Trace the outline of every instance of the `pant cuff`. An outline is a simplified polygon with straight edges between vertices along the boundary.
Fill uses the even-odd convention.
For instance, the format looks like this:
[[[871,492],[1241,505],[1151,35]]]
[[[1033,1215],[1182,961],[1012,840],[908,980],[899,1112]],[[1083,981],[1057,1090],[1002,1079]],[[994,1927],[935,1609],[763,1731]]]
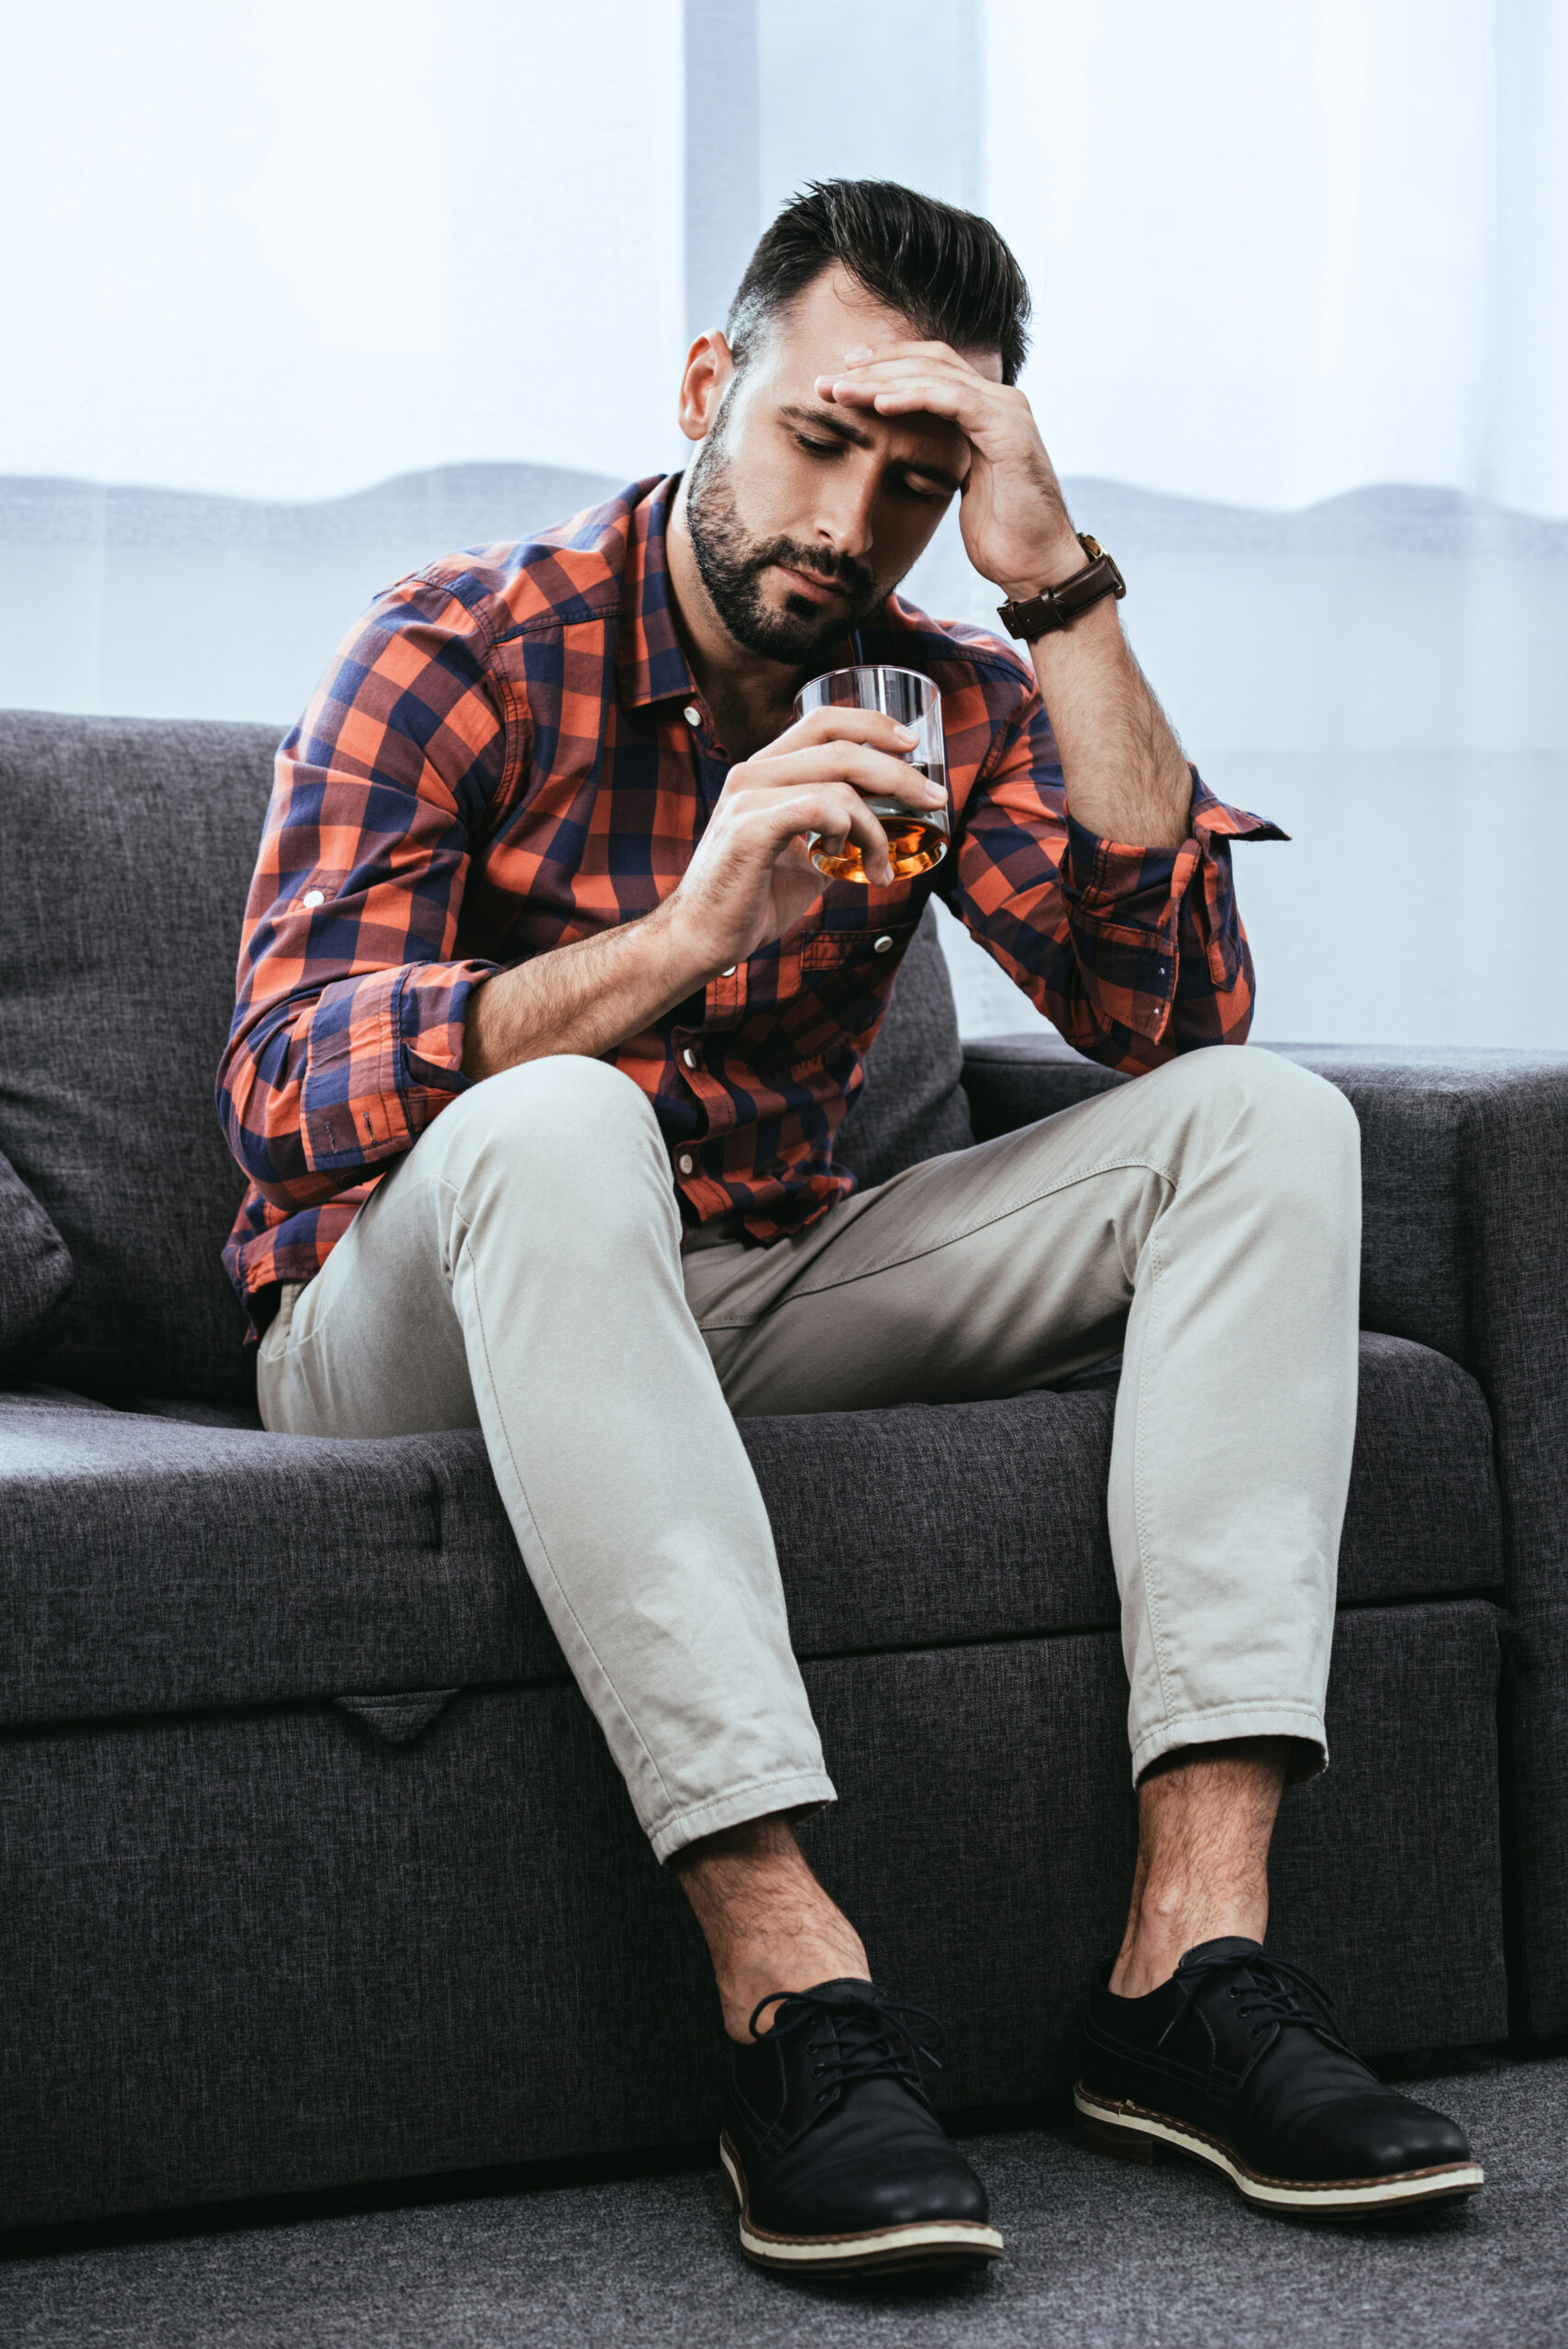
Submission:
[[[1152,1763],[1167,1753],[1185,1748],[1241,1738],[1283,1738],[1292,1742],[1293,1751],[1287,1765],[1286,1784],[1294,1785],[1314,1778],[1326,1771],[1329,1758],[1323,1714],[1306,1706],[1247,1703],[1209,1709],[1159,1724],[1134,1740],[1130,1759],[1134,1787]]]
[[[754,1781],[671,1816],[647,1830],[655,1858],[665,1863],[693,1842],[751,1820],[785,1811],[795,1813],[821,1809],[837,1801],[836,1788],[825,1773],[817,1770]]]

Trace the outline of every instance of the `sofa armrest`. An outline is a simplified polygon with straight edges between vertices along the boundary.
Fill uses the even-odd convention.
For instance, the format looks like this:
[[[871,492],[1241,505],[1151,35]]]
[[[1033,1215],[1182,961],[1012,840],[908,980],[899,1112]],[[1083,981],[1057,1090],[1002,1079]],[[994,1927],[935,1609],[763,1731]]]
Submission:
[[[1362,1326],[1431,1346],[1462,1364],[1481,1384],[1492,1410],[1504,1504],[1508,1598],[1517,1608],[1568,1599],[1568,1054],[1406,1048],[1270,1046],[1336,1085],[1354,1106],[1363,1139]],[[964,1080],[977,1139],[985,1140],[1130,1079],[1096,1066],[1052,1038],[983,1039],[965,1047]]]

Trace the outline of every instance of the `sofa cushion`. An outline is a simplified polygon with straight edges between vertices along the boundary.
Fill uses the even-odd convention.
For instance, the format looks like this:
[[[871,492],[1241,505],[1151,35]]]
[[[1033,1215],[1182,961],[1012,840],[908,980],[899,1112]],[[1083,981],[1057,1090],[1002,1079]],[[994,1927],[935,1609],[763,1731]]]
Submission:
[[[258,1427],[167,1419],[38,1392],[0,1397],[0,1724],[564,1678],[565,1667],[512,1539],[477,1431],[350,1443],[263,1434]],[[969,1404],[743,1421],[740,1428],[775,1531],[797,1652],[816,1657],[1114,1627],[1118,1620],[1104,1509],[1114,1397],[1094,1389]],[[1500,1578],[1500,1535],[1489,1422],[1475,1384],[1445,1358],[1397,1339],[1364,1339],[1356,1457],[1341,1563],[1341,1601],[1365,1603],[1490,1590]]]
[[[902,965],[872,1053],[868,1056],[863,1085],[847,1114],[835,1142],[835,1156],[855,1174],[860,1188],[871,1188],[922,1160],[970,1146],[974,1140],[962,1078],[963,1056],[951,988],[933,907],[928,904]]]
[[[244,1400],[253,1375],[242,1348],[243,1319],[218,1258],[244,1186],[215,1117],[213,1080],[230,1017],[240,920],[270,785],[275,733],[266,727],[7,714],[0,717],[0,1063],[7,1073],[0,1107],[0,1144],[62,1235],[77,1271],[62,1343],[49,1364],[51,1377],[105,1393],[147,1391]]]
[[[4,1155],[0,1153],[0,1376],[15,1376],[35,1364],[58,1336],[73,1275],[70,1253],[59,1231]]]

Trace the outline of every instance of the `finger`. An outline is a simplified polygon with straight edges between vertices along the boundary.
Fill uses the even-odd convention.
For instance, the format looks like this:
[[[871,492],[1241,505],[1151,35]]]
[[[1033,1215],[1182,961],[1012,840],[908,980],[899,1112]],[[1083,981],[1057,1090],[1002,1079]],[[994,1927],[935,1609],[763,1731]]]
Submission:
[[[871,356],[846,361],[826,379],[853,381],[890,370],[915,371],[939,374],[951,373],[993,389],[1004,388],[981,373],[956,354],[940,346],[909,347],[879,351]]]
[[[763,750],[754,754],[755,759],[771,759],[828,741],[863,742],[898,753],[915,747],[919,733],[880,711],[829,705],[813,710],[797,719]]]
[[[897,340],[873,345],[861,345],[845,351],[842,361],[846,369],[892,359],[917,358],[950,361],[977,373],[954,347],[939,340]]]
[[[873,407],[880,413],[895,412],[891,403],[897,402],[899,410],[911,409],[953,418],[983,417],[993,405],[984,395],[996,389],[973,373],[941,373],[925,363],[860,370],[855,375],[817,378],[817,395],[835,405],[863,409]]]
[[[829,853],[841,853],[846,841],[852,840],[860,850],[868,873],[883,886],[891,882],[893,874],[886,834],[860,795],[849,786],[829,785],[765,796],[742,818],[742,829],[762,834],[769,857],[774,861],[788,841],[801,835],[814,834]]]
[[[899,357],[881,357],[815,377],[813,385],[820,391],[825,387],[835,395],[858,394],[876,385],[912,381],[946,381],[963,385],[974,395],[997,394],[1006,389],[954,359],[912,354]]]
[[[894,796],[915,808],[940,804],[945,794],[919,766],[864,743],[836,741],[805,747],[775,761],[757,762],[749,775],[734,772],[725,788],[740,800],[759,790],[764,795],[822,784],[845,783],[862,794]]]

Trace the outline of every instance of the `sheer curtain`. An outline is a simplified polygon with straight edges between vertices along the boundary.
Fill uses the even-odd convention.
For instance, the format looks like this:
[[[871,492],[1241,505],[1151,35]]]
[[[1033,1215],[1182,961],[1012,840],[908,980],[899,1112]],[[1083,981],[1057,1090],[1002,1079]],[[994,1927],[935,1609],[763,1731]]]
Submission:
[[[573,13],[524,0],[267,0],[236,16],[163,0],[130,16],[98,0],[61,0],[0,32],[12,104],[0,177],[11,234],[0,248],[7,394],[0,407],[0,699],[29,707],[291,718],[352,613],[384,581],[439,552],[553,520],[613,483],[682,462],[672,396],[688,331],[718,318],[761,222],[806,176],[881,173],[988,211],[1019,251],[1038,298],[1029,388],[1078,518],[1128,572],[1131,638],[1207,780],[1287,827],[1294,844],[1237,851],[1240,889],[1259,965],[1261,1036],[1401,1043],[1568,1043],[1568,1012],[1553,988],[1555,879],[1568,846],[1568,725],[1559,684],[1568,609],[1568,14],[1556,0],[1301,0],[1290,11],[1209,0],[1180,12],[1154,0],[609,0]],[[948,524],[912,585],[931,609],[984,620],[995,607]],[[970,1032],[1027,1026],[1028,1007],[958,936],[949,948]]]

